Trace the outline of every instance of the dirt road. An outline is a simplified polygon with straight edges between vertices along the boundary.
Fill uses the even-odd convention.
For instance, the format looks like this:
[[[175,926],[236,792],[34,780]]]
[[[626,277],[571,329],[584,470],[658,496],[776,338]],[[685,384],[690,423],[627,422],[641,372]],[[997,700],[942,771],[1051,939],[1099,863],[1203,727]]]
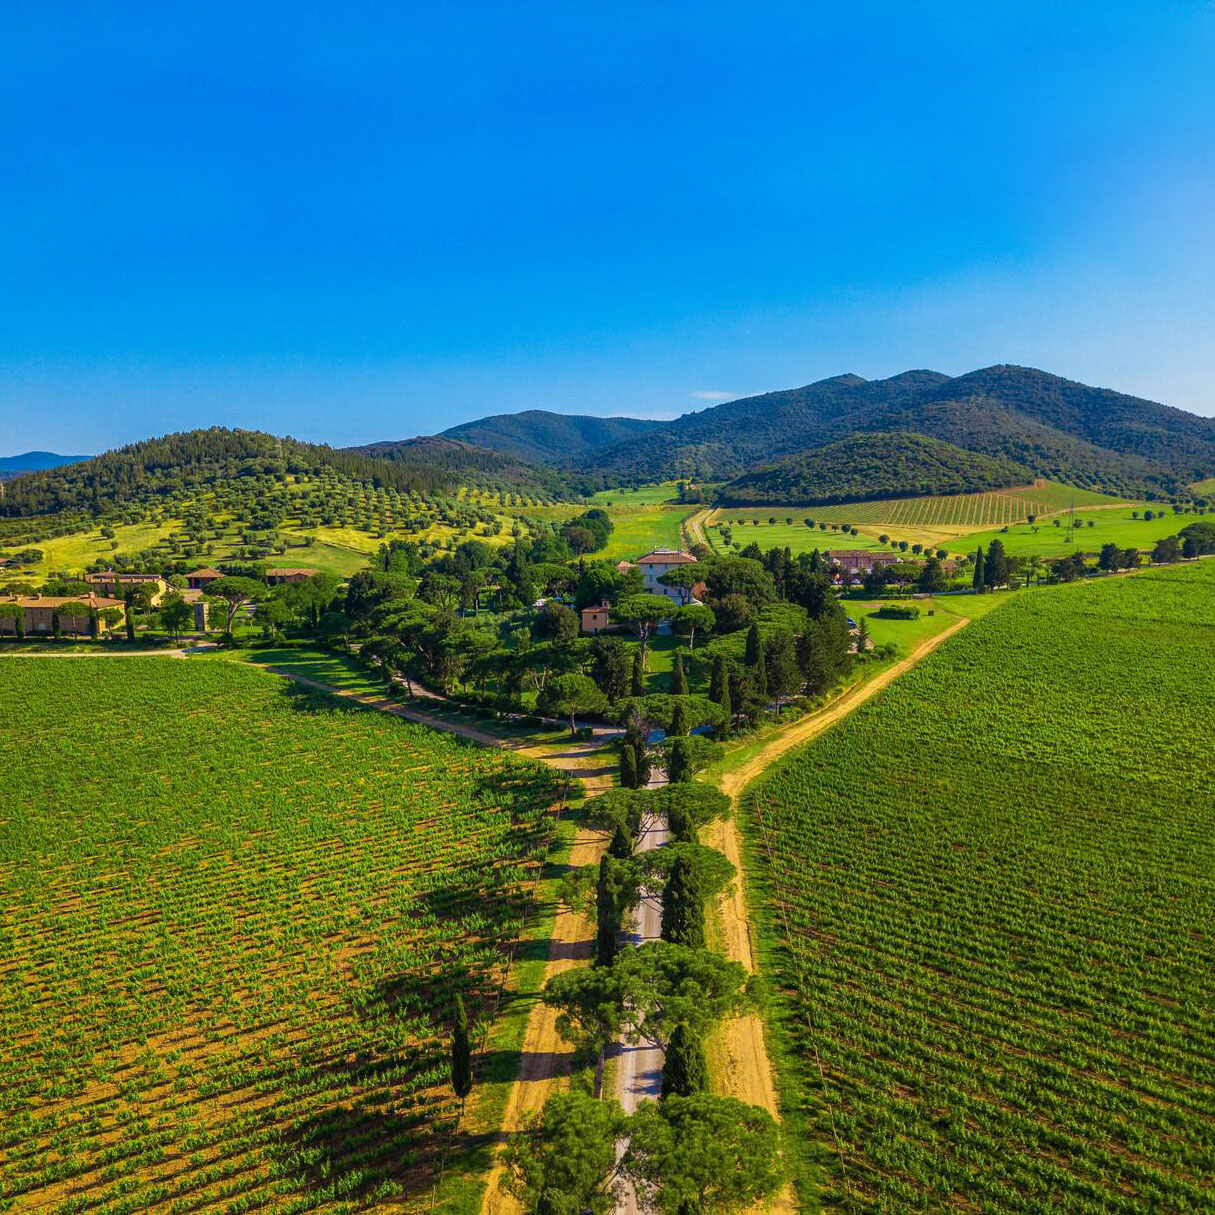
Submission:
[[[796,722],[771,739],[757,754],[721,779],[718,786],[736,802],[747,786],[791,750],[817,736],[889,685],[970,621],[962,618],[944,632],[923,642],[907,657],[867,682],[856,684],[824,709]],[[776,1117],[780,1116],[772,1068],[765,1045],[763,1021],[757,1015],[726,1022],[706,1045],[713,1090],[762,1107]],[[706,831],[704,842],[722,851],[734,865],[740,876],[720,898],[709,923],[711,943],[731,960],[741,961],[748,971],[754,971],[756,962],[743,882],[743,865],[739,835],[733,816]],[[772,1215],[791,1215],[797,1208],[791,1187],[763,1208]]]
[[[683,525],[689,543],[709,545],[703,529],[704,525],[714,512],[712,509],[702,509],[689,516],[684,520]]]
[[[614,786],[616,764],[602,737],[588,742],[570,741],[563,745],[536,744],[523,740],[505,739],[471,725],[443,719],[390,698],[345,691],[282,668],[264,668],[300,683],[486,746],[496,747],[546,763],[581,781],[587,795],[592,796]],[[520,1072],[510,1091],[498,1131],[501,1139],[518,1130],[527,1116],[541,1108],[571,1070],[572,1052],[556,1028],[557,1012],[538,1001],[532,1006],[521,1047]],[[555,975],[591,959],[595,928],[582,914],[564,906],[557,906],[549,938],[549,957],[541,985]],[[605,832],[585,828],[578,831],[566,863],[573,866],[596,865],[610,840]],[[501,1164],[496,1162],[490,1173],[481,1209],[484,1215],[517,1215],[521,1206],[500,1188]],[[475,1104],[470,1111],[470,1122],[477,1119]]]

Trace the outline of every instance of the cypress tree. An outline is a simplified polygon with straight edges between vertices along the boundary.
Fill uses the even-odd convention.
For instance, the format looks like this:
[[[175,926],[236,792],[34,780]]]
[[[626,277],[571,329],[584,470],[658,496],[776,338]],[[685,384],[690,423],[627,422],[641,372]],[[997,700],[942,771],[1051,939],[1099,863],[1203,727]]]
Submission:
[[[451,1046],[451,1082],[454,1091],[463,1103],[472,1088],[473,1080],[471,1054],[471,1045],[468,1020],[462,997],[456,994],[456,1017]]]
[[[644,663],[642,651],[639,647],[634,653],[631,675],[631,682],[630,695],[634,697],[640,697],[645,695],[644,669]]]
[[[984,565],[984,582],[987,587],[992,588],[1003,585],[1008,581],[1008,562],[1002,544],[998,539],[993,539],[989,546]]]
[[[683,701],[676,701],[673,711],[670,732],[672,736],[679,737],[687,735],[689,730],[686,707]]]
[[[668,829],[674,842],[691,843],[698,843],[697,832],[691,817],[683,806],[676,802],[670,805],[667,815],[667,821]]]
[[[610,966],[618,950],[619,917],[611,875],[611,860],[606,854],[601,858],[596,889],[597,932],[596,943],[596,966]]]
[[[702,1041],[684,1022],[677,1024],[670,1037],[665,1054],[662,1075],[661,1097],[676,1096],[689,1096],[705,1091],[707,1087],[707,1068]]]
[[[686,857],[680,857],[674,863],[662,893],[662,940],[697,949],[704,948],[704,902],[703,893],[694,868]]]
[[[985,588],[985,570],[984,553],[981,544],[977,549],[974,560],[974,568],[972,580],[972,587],[975,592],[982,592]]]
[[[631,741],[627,741],[622,744],[621,751],[620,774],[620,784],[623,789],[634,789],[638,788],[636,751]]]
[[[731,727],[733,715],[733,708],[728,679],[723,685],[721,699],[717,702],[723,710],[724,717],[722,723],[717,728],[716,733],[718,738],[723,738],[727,736]]]
[[[752,622],[747,634],[744,662],[748,669],[758,666],[762,666],[763,650],[757,623]]]
[[[751,690],[754,696],[766,706],[768,690],[766,665],[761,651],[760,659],[752,666],[747,666],[747,675]]]
[[[633,856],[633,841],[622,825],[617,824],[609,848],[609,855],[618,859],[627,860]]]
[[[688,691],[688,684],[683,664],[681,651],[676,651],[672,672],[670,691],[672,695],[686,695]]]
[[[733,710],[729,677],[725,657],[719,654],[714,662],[710,683],[710,700],[721,707],[724,713],[724,723],[716,729],[718,737],[723,737],[728,732],[733,714]]]
[[[649,750],[643,741],[638,740],[633,743],[636,758],[637,788],[642,789],[648,788],[652,773]]]
[[[675,739],[671,746],[668,758],[668,783],[673,784],[688,783],[692,781],[693,775],[689,742],[686,737],[680,736]]]

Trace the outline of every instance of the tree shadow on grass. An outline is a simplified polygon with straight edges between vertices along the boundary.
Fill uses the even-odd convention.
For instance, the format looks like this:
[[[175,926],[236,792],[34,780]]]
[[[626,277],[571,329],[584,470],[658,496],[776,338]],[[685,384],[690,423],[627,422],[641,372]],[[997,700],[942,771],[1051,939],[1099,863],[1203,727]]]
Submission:
[[[283,1133],[279,1146],[282,1166],[305,1188],[330,1201],[367,1203],[392,1198],[411,1198],[428,1192],[435,1183],[442,1155],[465,1155],[480,1137],[455,1129],[455,1104],[421,1099],[396,1107],[365,1101],[337,1106],[294,1124]]]

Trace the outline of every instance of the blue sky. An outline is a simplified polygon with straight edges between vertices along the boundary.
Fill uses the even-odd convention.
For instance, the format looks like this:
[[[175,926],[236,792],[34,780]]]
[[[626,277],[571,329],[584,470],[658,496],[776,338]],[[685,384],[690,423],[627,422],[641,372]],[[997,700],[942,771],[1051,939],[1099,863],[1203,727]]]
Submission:
[[[613,4],[83,5],[13,1],[0,12],[0,454],[38,447],[86,453],[152,434],[210,424],[244,425],[339,444],[409,436],[489,413],[531,408],[668,417],[722,399],[850,371],[873,378],[920,366],[955,374],[996,362],[1020,362],[1215,415],[1215,5],[1207,3],[864,4]]]

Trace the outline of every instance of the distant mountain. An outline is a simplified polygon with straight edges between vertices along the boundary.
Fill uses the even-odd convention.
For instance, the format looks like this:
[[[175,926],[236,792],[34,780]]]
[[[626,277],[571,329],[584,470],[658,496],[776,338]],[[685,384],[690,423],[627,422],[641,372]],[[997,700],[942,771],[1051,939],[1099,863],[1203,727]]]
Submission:
[[[507,454],[525,461],[564,465],[581,465],[600,451],[663,428],[664,423],[624,417],[601,417],[581,415],[566,415],[540,410],[531,410],[513,414],[496,415],[447,429],[441,436]]]
[[[1023,465],[965,450],[940,440],[910,433],[857,433],[746,474],[727,483],[717,492],[720,501],[734,505],[814,505],[857,500],[981,492],[1030,483],[1034,474]]]
[[[0,479],[10,479],[29,472],[45,470],[81,462],[91,457],[85,456],[67,456],[45,451],[30,451],[22,454],[0,458]]]
[[[866,381],[854,374],[836,377],[802,387],[729,402],[661,424],[641,437],[599,450],[583,463],[607,483],[676,478],[731,479],[772,461],[858,433],[910,432],[942,440],[968,450],[1022,464],[1040,476],[1120,493],[1167,495],[1183,491],[1189,483],[1215,473],[1215,420],[1105,389],[1094,388],[1029,368],[1000,365],[953,378],[930,370],[909,371],[882,381]]]
[[[389,463],[400,469],[431,470],[442,469],[457,479],[456,483],[492,485],[559,496],[567,491],[566,478],[550,465],[528,463],[524,459],[502,449],[489,449],[451,436],[450,431],[436,436],[423,436],[406,440],[382,441],[339,450],[347,453]]]

